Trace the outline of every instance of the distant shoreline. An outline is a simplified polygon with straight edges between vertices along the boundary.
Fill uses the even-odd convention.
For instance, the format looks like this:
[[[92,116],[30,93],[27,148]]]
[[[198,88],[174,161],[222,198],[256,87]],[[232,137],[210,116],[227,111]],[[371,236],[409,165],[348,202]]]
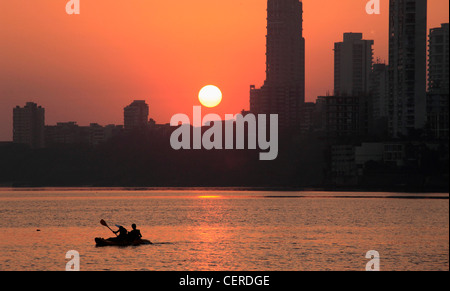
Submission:
[[[43,191],[47,190],[70,191],[78,190],[79,191],[93,191],[91,190],[102,191],[116,190],[127,191],[212,191],[247,192],[274,192],[272,191],[281,192],[344,192],[355,193],[359,192],[370,193],[397,193],[438,194],[449,194],[449,190],[439,189],[404,189],[400,187],[398,188],[345,188],[337,188],[325,187],[321,188],[307,187],[303,188],[297,187],[225,187],[203,186],[181,186],[177,187],[173,186],[89,186],[91,185],[82,186],[20,186],[0,185],[0,191],[16,190],[27,191]]]

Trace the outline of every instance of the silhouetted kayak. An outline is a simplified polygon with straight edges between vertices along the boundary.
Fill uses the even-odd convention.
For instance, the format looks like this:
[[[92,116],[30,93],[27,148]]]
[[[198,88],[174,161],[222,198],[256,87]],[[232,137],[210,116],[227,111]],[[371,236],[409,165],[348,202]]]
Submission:
[[[142,239],[138,239],[134,241],[119,241],[108,239],[99,238],[95,238],[96,246],[100,247],[109,246],[131,246],[148,245],[152,244],[152,242],[148,240]]]

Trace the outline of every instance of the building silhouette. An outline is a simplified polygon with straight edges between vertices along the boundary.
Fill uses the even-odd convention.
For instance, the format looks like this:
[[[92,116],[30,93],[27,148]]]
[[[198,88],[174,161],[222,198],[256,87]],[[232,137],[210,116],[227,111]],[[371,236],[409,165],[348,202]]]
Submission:
[[[143,128],[148,126],[149,111],[149,107],[144,100],[135,100],[129,105],[124,108],[124,130],[130,130],[139,128]]]
[[[106,142],[113,137],[119,135],[124,127],[111,124],[111,125],[102,126],[96,123],[92,123],[88,126],[81,126],[76,123],[78,122],[60,122],[55,125],[45,125],[45,139],[46,147],[51,147],[57,145],[85,145],[96,146]]]
[[[363,33],[344,33],[344,41],[335,43],[334,54],[335,67],[334,80],[334,93],[336,96],[343,95],[348,95],[357,96],[369,93],[369,79],[372,68],[373,56],[373,40],[363,40]]]
[[[303,37],[303,8],[302,3],[297,0],[268,0],[267,15],[266,64],[266,79],[263,86],[257,90],[256,85],[251,85],[250,90],[250,111],[255,114],[278,114],[280,127],[298,127],[300,120],[300,112],[305,100],[305,40]]]
[[[426,94],[427,24],[427,0],[390,0],[389,43],[389,106],[390,110],[389,131],[392,137],[408,136],[416,130],[424,128],[426,121]]]
[[[388,66],[383,63],[374,63],[372,67],[372,71],[370,75],[369,94],[368,108],[369,114],[369,131],[370,135],[382,138],[387,138],[388,134],[389,106]]]
[[[57,144],[61,145],[64,144],[81,144],[88,143],[89,137],[89,129],[85,127],[80,126],[75,122],[59,122],[55,125],[49,125],[45,126],[45,138],[47,146],[51,146]]]
[[[359,139],[363,137],[367,134],[368,127],[367,120],[367,112],[366,114],[367,107],[365,103],[367,99],[360,96],[322,96],[318,98],[324,101],[324,109],[325,126],[327,137],[331,140],[340,140]]]
[[[318,98],[323,101],[324,123],[328,139],[336,141],[341,140],[346,140],[360,139],[368,134],[369,126],[369,106],[370,80],[372,76],[373,48],[374,40],[363,40],[363,33],[344,33],[343,42],[336,42],[334,48],[334,95],[322,96]]]
[[[427,127],[430,132],[432,137],[439,139],[449,139],[449,24],[447,23],[440,26],[442,27],[430,29],[429,38],[429,58],[428,81],[427,106]]]
[[[449,24],[445,23],[438,28],[434,28],[430,29],[429,40],[429,58],[428,81],[428,88],[429,92],[440,93],[448,94],[449,90]]]
[[[30,146],[31,148],[36,149],[43,148],[45,145],[44,131],[45,123],[45,109],[33,102],[29,102],[23,107],[16,106],[13,110],[13,142],[17,144],[25,144]]]

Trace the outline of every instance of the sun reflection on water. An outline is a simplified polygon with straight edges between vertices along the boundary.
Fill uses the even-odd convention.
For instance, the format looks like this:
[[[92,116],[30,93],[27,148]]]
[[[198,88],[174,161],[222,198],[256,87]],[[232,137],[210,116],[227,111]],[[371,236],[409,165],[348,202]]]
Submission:
[[[222,198],[222,196],[198,196],[199,199],[218,199]]]

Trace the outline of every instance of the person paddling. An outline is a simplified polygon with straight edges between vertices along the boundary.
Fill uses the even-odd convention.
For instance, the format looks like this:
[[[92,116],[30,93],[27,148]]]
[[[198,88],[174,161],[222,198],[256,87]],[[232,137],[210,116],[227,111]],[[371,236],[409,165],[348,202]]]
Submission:
[[[113,233],[117,235],[118,232],[120,234],[115,238],[113,239],[120,241],[124,241],[126,240],[128,235],[128,231],[122,226],[119,226],[119,229],[117,231],[113,231]]]
[[[128,240],[130,241],[134,241],[142,238],[142,234],[141,233],[139,229],[138,231],[136,224],[132,224],[132,232],[131,230],[128,234]]]

